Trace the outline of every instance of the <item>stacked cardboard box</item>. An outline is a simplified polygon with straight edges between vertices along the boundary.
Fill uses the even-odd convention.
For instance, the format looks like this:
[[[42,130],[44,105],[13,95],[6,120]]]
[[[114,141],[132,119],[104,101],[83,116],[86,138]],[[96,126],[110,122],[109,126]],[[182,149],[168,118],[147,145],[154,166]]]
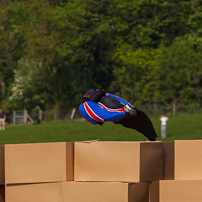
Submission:
[[[0,161],[5,166],[0,166],[0,181],[2,185],[0,195],[1,193],[1,200],[8,202],[21,201],[21,202],[36,201],[61,201],[59,197],[61,192],[62,182],[73,180],[73,143],[59,142],[57,143],[48,143],[26,144],[17,144],[1,146],[0,149],[1,150]]]
[[[174,171],[174,179],[166,180],[161,180],[152,182],[150,186],[150,202],[201,202],[202,200],[202,157],[202,140],[175,140],[174,143],[174,167],[173,165]]]
[[[135,182],[148,182],[160,179],[162,179],[162,143],[160,142],[107,142],[98,141],[94,142],[75,142],[75,162],[74,177],[75,181],[112,181]]]
[[[9,186],[5,191],[10,193],[7,194],[6,201],[19,202],[50,202],[112,202],[124,202],[129,201],[148,202],[148,198],[149,188],[147,183],[134,184],[113,182],[77,182],[63,182],[31,184],[22,185],[14,186]]]
[[[113,142],[90,141],[86,142],[81,142],[69,143],[63,142],[55,143],[17,144],[1,146],[0,149],[0,202],[47,202],[101,202],[106,201],[113,202],[149,202],[149,185],[151,181],[158,181],[162,179],[169,179],[171,170],[168,163],[170,158],[168,150],[170,144],[163,146],[162,142]]]
[[[149,202],[189,202],[191,201],[198,202],[202,201],[202,162],[201,158],[202,154],[202,140],[179,140],[172,142],[105,142],[95,141],[68,143],[64,142],[58,143],[21,144],[0,146],[0,202],[30,202],[34,201],[41,202],[95,202],[107,201],[112,202]]]
[[[86,198],[82,201],[100,201],[133,202],[148,202],[149,198],[149,182],[156,180],[162,179],[162,142],[113,142],[91,141],[89,142],[75,142],[75,149],[74,174],[74,180],[82,182],[84,187],[85,181],[88,181],[89,188],[93,194],[93,199]],[[98,187],[106,187],[103,194],[106,192],[106,199],[101,199],[100,194],[96,194],[95,184]],[[111,190],[107,187],[111,187],[116,193],[113,197],[109,195],[107,190]]]

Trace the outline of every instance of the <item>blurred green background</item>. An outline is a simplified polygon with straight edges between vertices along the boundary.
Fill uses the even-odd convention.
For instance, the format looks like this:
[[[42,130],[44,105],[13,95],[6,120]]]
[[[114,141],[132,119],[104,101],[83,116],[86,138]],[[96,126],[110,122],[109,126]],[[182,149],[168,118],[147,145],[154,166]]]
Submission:
[[[148,140],[144,135],[132,129],[126,128],[120,125],[116,125],[111,122],[107,122],[102,126],[97,125],[93,125],[86,121],[79,119],[74,120],[61,120],[57,121],[43,122],[38,125],[31,125],[25,124],[13,125],[11,124],[7,126],[5,131],[0,131],[0,144],[2,145],[6,144],[25,143],[52,142],[69,141],[71,142],[76,141],[95,140],[97,139],[105,141],[144,141]],[[160,125],[159,116],[149,116],[159,137],[158,136],[157,140],[170,141],[180,139],[195,138],[202,137],[201,130],[202,132],[201,115],[199,114],[193,114],[189,115],[183,114],[173,117],[168,117],[169,119],[167,123],[167,138],[161,139],[160,129]]]

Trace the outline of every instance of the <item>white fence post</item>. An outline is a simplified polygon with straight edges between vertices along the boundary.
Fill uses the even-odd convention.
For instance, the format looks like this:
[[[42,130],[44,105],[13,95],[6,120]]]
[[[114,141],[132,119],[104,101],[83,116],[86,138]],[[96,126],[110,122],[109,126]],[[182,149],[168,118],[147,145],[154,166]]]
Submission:
[[[76,110],[76,108],[74,108],[73,107],[72,112],[70,116],[70,120],[72,120],[74,117]]]

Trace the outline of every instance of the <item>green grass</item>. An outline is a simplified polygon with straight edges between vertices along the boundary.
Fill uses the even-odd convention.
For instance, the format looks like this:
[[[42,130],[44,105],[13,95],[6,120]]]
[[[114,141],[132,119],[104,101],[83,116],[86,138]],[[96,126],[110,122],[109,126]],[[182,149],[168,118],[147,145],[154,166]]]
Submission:
[[[39,125],[30,125],[26,124],[18,125],[7,125],[5,131],[0,131],[0,145],[8,144],[25,143],[52,142],[59,142],[68,141],[72,142],[77,141],[93,140],[98,139],[104,141],[138,141],[142,140],[144,141],[148,139],[138,132],[132,129],[126,128],[120,125],[115,125],[109,121],[102,126],[94,125],[86,121],[76,120],[58,120],[60,121],[43,122]],[[163,141],[169,141],[179,139],[195,138],[202,137],[202,118],[201,114],[183,114],[173,117],[168,117],[169,119],[167,123],[167,138]],[[157,140],[162,140],[160,136],[160,125],[159,116],[149,116],[159,137],[158,136]]]

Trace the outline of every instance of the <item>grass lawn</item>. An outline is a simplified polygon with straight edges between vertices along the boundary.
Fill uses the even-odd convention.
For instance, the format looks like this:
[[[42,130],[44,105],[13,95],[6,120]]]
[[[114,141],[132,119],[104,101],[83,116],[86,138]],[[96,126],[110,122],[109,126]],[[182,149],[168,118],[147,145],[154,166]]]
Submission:
[[[77,120],[58,120],[60,121],[43,122],[39,125],[30,125],[26,124],[18,125],[7,125],[5,131],[0,131],[0,145],[8,144],[25,143],[51,142],[76,141],[93,140],[98,139],[104,141],[143,141],[148,140],[144,135],[132,129],[126,128],[120,125],[116,125],[111,122],[107,122],[102,126],[97,125],[93,125],[87,121]],[[202,114],[181,114],[174,117],[170,116],[167,124],[167,138],[163,141],[169,141],[179,139],[195,138],[202,137]],[[157,140],[162,140],[160,136],[160,125],[159,116],[149,116],[159,137],[158,136]]]

